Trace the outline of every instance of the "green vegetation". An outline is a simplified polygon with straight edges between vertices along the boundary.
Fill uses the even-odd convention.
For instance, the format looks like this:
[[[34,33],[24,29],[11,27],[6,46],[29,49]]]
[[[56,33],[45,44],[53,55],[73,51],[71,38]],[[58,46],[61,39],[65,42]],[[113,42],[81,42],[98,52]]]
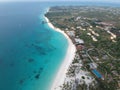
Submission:
[[[49,18],[50,22],[56,27],[57,27],[65,31],[66,32],[70,31],[74,31],[75,32],[75,36],[71,36],[69,35],[72,39],[74,43],[75,43],[74,39],[77,38],[84,40],[84,45],[85,49],[81,51],[82,50],[78,50],[77,52],[83,60],[84,65],[91,73],[91,69],[89,65],[89,64],[94,63],[97,65],[96,69],[100,71],[104,78],[104,80],[99,80],[97,77],[96,80],[100,83],[93,89],[93,87],[88,87],[91,88],[90,90],[115,90],[120,88],[120,86],[118,85],[120,82],[120,37],[120,8],[106,7],[101,7],[73,6],[69,7],[71,6],[63,7],[65,6],[61,7],[52,7],[49,12],[44,15]],[[71,70],[69,70],[67,74],[70,75],[74,76],[75,71],[75,67],[71,66]],[[84,90],[85,88],[83,89],[84,86],[82,87],[78,85],[77,90]],[[72,63],[77,63],[79,62],[76,58]],[[85,52],[84,54],[81,52]],[[65,87],[67,86],[66,84]]]

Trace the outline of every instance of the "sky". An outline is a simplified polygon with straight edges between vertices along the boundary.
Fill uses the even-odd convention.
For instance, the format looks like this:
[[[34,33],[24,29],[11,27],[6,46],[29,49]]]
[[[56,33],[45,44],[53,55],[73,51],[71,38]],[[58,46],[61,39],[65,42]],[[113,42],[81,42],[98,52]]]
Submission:
[[[106,2],[120,2],[120,0],[0,0],[0,2],[7,2],[16,1],[14,2],[23,1],[90,1],[95,2],[93,1]]]

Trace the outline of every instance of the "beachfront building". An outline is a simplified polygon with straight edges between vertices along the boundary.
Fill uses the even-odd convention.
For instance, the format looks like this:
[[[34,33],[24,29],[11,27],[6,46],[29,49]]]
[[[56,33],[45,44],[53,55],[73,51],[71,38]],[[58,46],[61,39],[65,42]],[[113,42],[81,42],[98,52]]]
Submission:
[[[79,45],[76,45],[77,50],[81,51],[85,48],[84,45],[77,44]]]
[[[78,44],[84,44],[84,41],[82,39],[76,38],[75,39],[75,43]]]
[[[66,31],[69,36],[71,37],[75,37],[75,32],[73,31]]]

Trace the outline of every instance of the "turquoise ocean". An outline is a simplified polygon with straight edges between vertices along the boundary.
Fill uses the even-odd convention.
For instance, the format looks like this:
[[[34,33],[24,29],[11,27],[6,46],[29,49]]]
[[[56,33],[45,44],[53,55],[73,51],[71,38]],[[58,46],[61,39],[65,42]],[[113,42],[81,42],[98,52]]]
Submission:
[[[55,6],[60,5],[58,6],[65,5],[96,5],[96,3],[76,2],[68,2],[70,3],[62,2],[53,2],[55,3],[49,2],[18,2],[12,2],[6,3],[8,2],[4,3],[0,3],[0,90],[50,90],[49,87],[50,87],[57,72],[60,66],[64,59],[67,49],[68,45],[68,41],[67,40],[62,34],[57,32],[52,29],[46,24],[42,24],[42,21],[44,21],[44,15],[47,10],[50,6]],[[97,3],[97,5],[102,5],[104,4]],[[103,5],[111,5],[112,7],[112,4],[105,4]]]

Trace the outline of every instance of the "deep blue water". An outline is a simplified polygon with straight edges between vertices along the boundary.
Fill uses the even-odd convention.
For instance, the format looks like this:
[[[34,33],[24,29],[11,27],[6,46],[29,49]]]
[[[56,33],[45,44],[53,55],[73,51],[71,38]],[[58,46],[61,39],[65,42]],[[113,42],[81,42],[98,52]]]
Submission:
[[[42,20],[44,20],[43,16],[47,8],[51,6],[62,5],[96,5],[101,6],[99,5],[114,6],[119,6],[118,4],[112,5],[114,4],[106,4],[94,3],[78,2],[80,3],[71,2],[67,3],[63,2],[53,2],[55,3],[49,2],[40,2],[32,3],[34,2],[28,3],[29,2],[19,3],[15,3],[10,2],[12,3],[0,3],[0,90],[49,90],[49,87],[52,83],[52,81],[65,55],[68,45],[68,43],[65,37],[61,34],[53,30],[46,24],[41,24]]]

